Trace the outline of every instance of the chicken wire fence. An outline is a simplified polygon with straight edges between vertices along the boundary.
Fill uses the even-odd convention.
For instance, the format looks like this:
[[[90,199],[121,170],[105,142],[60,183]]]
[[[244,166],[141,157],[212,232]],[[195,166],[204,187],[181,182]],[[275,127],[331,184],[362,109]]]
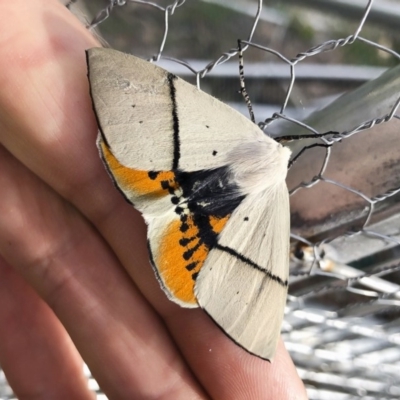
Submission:
[[[193,13],[193,3],[184,0],[151,2],[142,0],[111,0],[100,2],[67,2],[66,6],[86,23],[89,29],[103,33],[114,48],[137,54],[136,49],[171,71],[209,91],[211,83],[218,98],[218,79],[232,80],[229,89],[236,97],[233,106],[246,113],[247,109],[240,95],[237,40],[241,39],[244,56],[244,76],[257,121],[267,134],[277,138],[315,134],[315,138],[285,140],[296,160],[289,170],[287,181],[291,197],[291,257],[289,294],[282,331],[284,341],[306,386],[310,399],[400,399],[400,262],[400,206],[400,147],[397,140],[399,124],[397,112],[400,101],[400,55],[394,50],[396,44],[372,33],[367,28],[369,22],[400,23],[400,3],[381,1],[309,0],[302,2],[306,10],[297,10],[298,4],[289,0],[285,4],[312,21],[316,27],[320,17],[314,12],[338,14],[342,20],[344,10],[352,15],[353,22],[344,24],[344,35],[318,42],[315,36],[310,39],[313,47],[282,49],[283,38],[288,28],[287,13],[281,9],[283,1],[235,1],[213,0],[195,2],[197,7],[206,6],[206,11]],[[199,61],[196,38],[192,47],[183,38],[189,34],[178,15],[186,7],[196,20],[203,18],[212,33],[206,47],[206,54],[217,54],[211,62]],[[335,56],[347,49],[366,51],[372,50],[391,60],[391,68],[338,64]],[[232,27],[232,18],[221,19],[222,7],[239,16],[244,25]],[[6,385],[4,376],[0,375],[0,398],[12,398],[12,392]],[[272,101],[275,105],[263,107],[265,92],[272,92]],[[228,32],[228,41],[214,34],[217,26]],[[128,25],[128,30],[117,35],[122,17]],[[214,43],[227,44],[226,52],[212,47]],[[207,31],[199,24],[198,36],[207,36]],[[321,88],[321,82],[330,85],[327,95]],[[218,17],[209,10],[218,6]],[[102,396],[92,379],[93,388]],[[270,46],[272,36],[277,47]],[[332,95],[332,87],[339,89]],[[171,35],[173,46],[168,46]],[[273,24],[273,33],[267,28]],[[286,56],[294,51],[295,57]],[[136,27],[136,33],[128,32]]]

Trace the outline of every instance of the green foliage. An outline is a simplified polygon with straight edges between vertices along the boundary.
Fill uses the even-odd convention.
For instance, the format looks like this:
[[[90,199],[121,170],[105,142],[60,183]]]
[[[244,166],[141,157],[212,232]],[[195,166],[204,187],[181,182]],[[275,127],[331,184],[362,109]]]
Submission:
[[[296,16],[294,16],[289,26],[290,33],[298,38],[298,40],[309,42],[313,41],[315,34],[314,29],[302,19],[301,19]]]

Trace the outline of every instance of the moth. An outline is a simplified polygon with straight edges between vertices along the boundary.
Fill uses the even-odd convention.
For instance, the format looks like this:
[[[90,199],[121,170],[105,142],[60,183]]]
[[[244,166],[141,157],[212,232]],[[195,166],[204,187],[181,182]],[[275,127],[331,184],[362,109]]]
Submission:
[[[130,203],[141,212],[148,226],[148,244],[152,265],[158,280],[168,298],[183,307],[201,307],[229,337],[250,353],[270,361],[275,353],[287,298],[289,253],[289,197],[285,181],[290,154],[290,150],[264,134],[258,126],[228,106],[165,70],[141,59],[110,49],[94,48],[87,51],[88,73],[92,100],[99,127],[98,147],[105,166],[116,186]]]

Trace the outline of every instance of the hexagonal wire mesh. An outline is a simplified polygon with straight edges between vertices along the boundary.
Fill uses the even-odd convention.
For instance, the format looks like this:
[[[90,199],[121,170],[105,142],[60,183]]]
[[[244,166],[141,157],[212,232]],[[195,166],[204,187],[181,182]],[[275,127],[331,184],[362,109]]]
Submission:
[[[227,31],[231,30],[232,18],[216,20],[209,7],[218,7],[218,16],[223,15],[221,8],[235,13],[248,22],[242,26],[246,84],[257,116],[267,117],[260,125],[270,136],[277,137],[332,132],[322,138],[295,140],[287,142],[294,155],[300,155],[290,169],[287,181],[291,196],[292,240],[292,254],[289,296],[282,331],[285,342],[306,385],[310,399],[395,399],[400,397],[400,365],[399,292],[400,216],[398,202],[400,195],[400,146],[396,146],[398,119],[396,113],[400,100],[400,67],[384,68],[338,64],[334,56],[323,59],[323,55],[340,53],[343,49],[368,51],[372,49],[398,63],[400,55],[388,46],[363,36],[364,31],[374,36],[366,27],[369,21],[379,25],[383,21],[389,28],[400,22],[400,5],[393,2],[315,0],[302,1],[303,10],[291,1],[286,1],[292,14],[283,8],[273,7],[273,2],[208,0],[200,3],[208,9],[194,15]],[[137,49],[162,64],[168,59],[166,68],[187,78],[190,73],[204,89],[204,76],[235,78],[235,91],[239,86],[237,61],[230,60],[238,54],[236,28],[230,35],[228,41],[219,39],[218,55],[211,63],[182,59],[195,53],[187,44],[177,46],[187,32],[177,16],[178,10],[192,7],[184,0],[177,0],[166,5],[143,0],[109,0],[104,8],[93,2],[82,2],[78,11],[76,1],[71,1],[66,5],[74,12],[89,14],[88,6],[97,11],[93,20],[87,24],[89,29],[104,28],[105,36],[115,47],[129,52],[130,48]],[[305,51],[292,36],[290,52],[283,48],[284,36],[296,18],[308,18],[314,28],[327,20],[316,12],[319,8],[330,16],[337,12],[351,16],[358,22],[353,28],[350,23],[341,28],[346,34],[336,39],[324,40]],[[128,33],[115,34],[116,27],[109,23],[122,16],[117,11],[124,7],[124,17],[132,29],[137,24],[135,43]],[[261,107],[258,103],[263,101],[265,82],[270,93],[275,81],[283,89],[283,96],[272,94],[273,102],[280,101],[280,106]],[[341,96],[321,93],[320,82],[336,86]],[[0,398],[11,398],[12,394],[6,386],[4,378],[0,376]],[[302,100],[309,97],[312,113],[302,110]],[[198,25],[198,36],[208,36],[202,25]],[[323,36],[320,31],[308,41],[317,44],[317,36]],[[164,48],[173,35],[171,52]],[[224,52],[220,51],[225,42],[233,47]],[[209,43],[205,55],[216,53]],[[296,50],[297,56],[290,58],[283,55]],[[145,8],[148,17],[144,25],[142,12]],[[135,12],[125,12],[128,7],[135,7]],[[277,62],[265,62],[272,55]],[[269,39],[276,47],[266,45]],[[174,58],[165,56],[171,53],[177,54]],[[300,107],[294,108],[296,98]],[[244,105],[234,104],[240,110]],[[314,58],[320,63],[311,63]]]

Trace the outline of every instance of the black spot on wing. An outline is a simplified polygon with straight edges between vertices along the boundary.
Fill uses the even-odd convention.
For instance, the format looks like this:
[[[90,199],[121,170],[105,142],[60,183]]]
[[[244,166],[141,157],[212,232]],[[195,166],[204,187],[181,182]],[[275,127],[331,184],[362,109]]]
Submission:
[[[191,271],[197,267],[198,263],[196,260],[195,262],[193,262],[187,265],[186,266],[185,268],[189,271]]]
[[[150,172],[149,170],[148,175],[151,180],[155,180],[159,174],[159,172],[151,171]]]
[[[180,215],[181,214],[182,214],[184,210],[183,208],[178,206],[178,207],[175,208],[175,213]]]
[[[196,272],[192,274],[192,279],[195,280],[196,280],[199,273],[200,272]]]
[[[189,228],[189,226],[186,221],[183,220],[181,216],[181,223],[180,230],[182,233],[186,232]]]
[[[180,239],[179,244],[183,247],[185,247],[194,240],[196,240],[196,237],[191,237],[189,238],[184,238]]]

